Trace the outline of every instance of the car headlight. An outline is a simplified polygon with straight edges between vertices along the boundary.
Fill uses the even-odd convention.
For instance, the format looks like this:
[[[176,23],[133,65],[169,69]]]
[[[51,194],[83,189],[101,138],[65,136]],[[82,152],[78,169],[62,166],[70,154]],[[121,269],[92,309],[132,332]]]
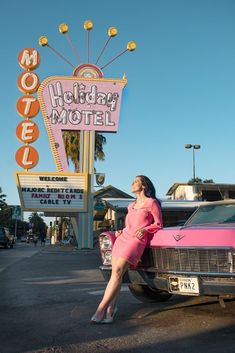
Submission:
[[[103,256],[103,264],[106,265],[111,265],[112,253],[109,249],[108,251],[106,251],[104,252],[102,258]]]
[[[109,236],[103,236],[105,237],[100,237],[100,246],[101,250],[110,250],[112,247],[112,241]]]

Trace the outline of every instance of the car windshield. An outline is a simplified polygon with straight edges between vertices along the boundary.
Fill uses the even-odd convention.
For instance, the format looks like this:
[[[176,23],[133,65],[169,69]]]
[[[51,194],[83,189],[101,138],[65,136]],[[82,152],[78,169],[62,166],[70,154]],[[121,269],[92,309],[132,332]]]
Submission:
[[[219,224],[228,223],[235,223],[235,203],[233,204],[224,204],[210,205],[200,206],[197,211],[193,214],[185,224],[185,226],[188,226],[198,224],[202,224],[221,223]]]

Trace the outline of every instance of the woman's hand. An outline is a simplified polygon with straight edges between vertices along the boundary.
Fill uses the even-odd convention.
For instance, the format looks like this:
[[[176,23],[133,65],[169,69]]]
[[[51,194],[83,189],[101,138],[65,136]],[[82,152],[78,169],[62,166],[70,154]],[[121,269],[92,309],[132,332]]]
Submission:
[[[115,236],[116,238],[120,236],[122,234],[122,230],[118,230],[116,231],[115,232]]]
[[[141,229],[137,230],[135,234],[138,239],[142,239],[143,238],[145,233],[145,229]]]

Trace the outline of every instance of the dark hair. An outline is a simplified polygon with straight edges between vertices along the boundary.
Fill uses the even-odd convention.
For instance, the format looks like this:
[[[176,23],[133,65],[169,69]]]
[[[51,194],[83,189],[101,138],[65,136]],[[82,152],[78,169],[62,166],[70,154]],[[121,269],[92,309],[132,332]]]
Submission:
[[[136,177],[140,178],[141,181],[143,186],[144,186],[144,193],[146,197],[151,198],[149,197],[156,199],[156,193],[155,188],[153,184],[149,178],[143,175],[139,175]]]
[[[140,178],[141,181],[143,186],[145,187],[144,189],[144,193],[146,197],[155,199],[158,203],[161,209],[161,200],[159,200],[156,196],[156,192],[155,188],[153,184],[149,178],[143,175],[137,175],[136,177]]]

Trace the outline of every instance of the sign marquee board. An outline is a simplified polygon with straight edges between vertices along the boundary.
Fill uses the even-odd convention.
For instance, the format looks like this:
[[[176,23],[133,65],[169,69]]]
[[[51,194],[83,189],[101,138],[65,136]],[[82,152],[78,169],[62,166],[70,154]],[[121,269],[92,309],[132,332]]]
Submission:
[[[16,172],[15,175],[22,208],[25,211],[33,211],[37,210],[43,212],[87,212],[87,195],[88,175],[85,173],[66,173],[20,172]]]
[[[117,132],[118,128],[120,108],[122,95],[122,91],[127,82],[126,78],[120,79],[87,78],[60,76],[52,76],[43,81],[38,91],[38,97],[49,138],[52,151],[56,164],[58,170],[67,170],[67,162],[62,135],[63,130],[77,131],[81,130],[107,132]]]

